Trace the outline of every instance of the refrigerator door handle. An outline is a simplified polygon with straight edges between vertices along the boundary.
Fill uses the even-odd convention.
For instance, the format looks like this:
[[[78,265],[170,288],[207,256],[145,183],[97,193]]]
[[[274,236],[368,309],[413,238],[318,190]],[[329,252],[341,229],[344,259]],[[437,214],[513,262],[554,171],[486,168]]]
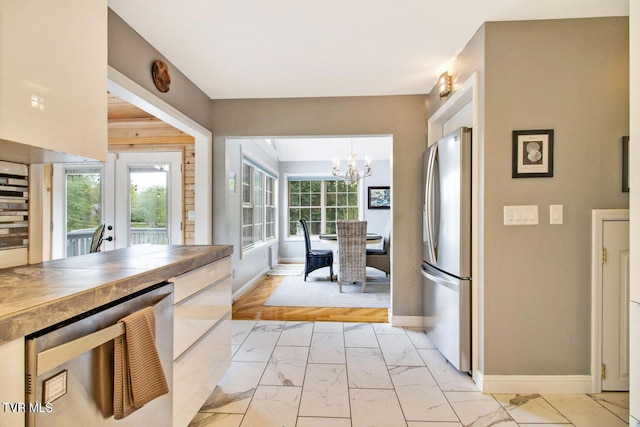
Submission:
[[[442,275],[436,275],[427,270],[423,265],[421,268],[421,272],[424,277],[436,283],[444,286],[452,290],[456,291],[460,291],[459,281],[449,277]]]
[[[435,209],[433,201],[434,182],[435,166],[437,150],[437,146],[433,146],[429,153],[427,173],[425,212],[425,223],[429,245],[429,254],[431,258],[430,260],[435,264],[437,262],[435,248],[436,243],[434,241],[434,221]]]

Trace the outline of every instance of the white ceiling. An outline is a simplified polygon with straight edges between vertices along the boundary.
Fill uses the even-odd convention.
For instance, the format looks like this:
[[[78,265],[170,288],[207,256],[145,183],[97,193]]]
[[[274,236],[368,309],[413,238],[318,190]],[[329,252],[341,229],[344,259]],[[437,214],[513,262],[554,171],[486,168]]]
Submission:
[[[491,21],[628,15],[629,0],[189,0],[108,0],[109,7],[124,20],[212,99],[427,94],[433,87],[437,76],[451,59],[461,51],[483,22]]]
[[[279,161],[326,161],[339,160],[344,167],[351,149],[356,153],[358,164],[362,164],[368,157],[371,161],[380,160],[390,160],[392,147],[392,136],[363,136],[359,137],[333,137],[297,138],[279,138],[272,140],[278,153]]]

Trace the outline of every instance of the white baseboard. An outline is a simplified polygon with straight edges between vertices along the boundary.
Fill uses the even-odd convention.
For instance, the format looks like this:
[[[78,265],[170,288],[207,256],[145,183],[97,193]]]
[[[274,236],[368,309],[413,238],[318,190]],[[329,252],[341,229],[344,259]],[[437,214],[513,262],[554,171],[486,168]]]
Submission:
[[[584,394],[592,392],[593,381],[591,375],[484,375],[481,373],[474,373],[473,377],[480,390],[484,393],[534,394]]]
[[[305,258],[298,258],[296,257],[292,258],[288,258],[280,257],[278,260],[279,263],[305,263]]]
[[[234,302],[243,295],[249,291],[258,284],[258,283],[265,275],[269,271],[269,267],[266,267],[249,281],[236,291],[232,295],[232,301]]]
[[[423,320],[422,316],[397,316],[390,313],[389,317],[391,326],[398,327],[402,327],[423,328]]]

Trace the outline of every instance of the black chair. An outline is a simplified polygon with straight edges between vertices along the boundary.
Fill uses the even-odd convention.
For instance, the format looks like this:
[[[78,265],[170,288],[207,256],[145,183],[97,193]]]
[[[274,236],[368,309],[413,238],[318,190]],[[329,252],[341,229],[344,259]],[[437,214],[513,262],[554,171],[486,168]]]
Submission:
[[[105,225],[106,224],[102,223],[96,229],[93,234],[89,252],[92,253],[100,252],[100,248],[103,242],[103,238]]]
[[[311,249],[310,235],[306,221],[301,219],[300,222],[303,229],[305,240],[305,248],[306,252],[305,263],[304,281],[306,281],[308,274],[317,269],[325,267],[330,267],[330,281],[333,281],[333,250],[315,250]]]

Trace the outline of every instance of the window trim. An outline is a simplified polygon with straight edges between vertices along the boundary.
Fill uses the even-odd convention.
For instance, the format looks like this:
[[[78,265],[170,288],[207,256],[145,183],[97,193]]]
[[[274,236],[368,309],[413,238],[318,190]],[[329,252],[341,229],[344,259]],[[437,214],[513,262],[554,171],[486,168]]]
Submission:
[[[341,179],[330,174],[320,173],[289,172],[283,174],[283,180],[284,184],[283,193],[286,195],[283,208],[285,215],[282,216],[284,230],[282,240],[294,242],[303,240],[305,238],[301,235],[289,235],[289,197],[288,184],[290,180],[311,180],[334,181]],[[360,180],[358,188],[358,220],[364,220],[365,180]],[[319,241],[318,235],[310,235],[311,241]],[[324,208],[325,201],[324,198],[325,192],[323,189],[322,196],[322,203]],[[326,221],[325,212],[323,208],[322,215],[322,221]]]
[[[241,255],[246,254],[264,245],[270,245],[278,239],[278,231],[277,226],[278,220],[277,197],[277,190],[279,182],[277,175],[273,173],[247,156],[243,154],[241,164],[241,175],[240,180],[242,187],[240,202],[240,243]],[[262,225],[262,235],[258,241],[255,236],[255,207],[254,200],[256,187],[254,182],[256,172],[260,172],[262,179],[262,219],[260,224]],[[251,226],[252,232],[252,242],[245,246],[244,243],[244,232],[245,228],[244,219],[244,209],[252,209],[252,222]],[[244,197],[244,189],[245,165],[249,167],[250,187],[250,201],[246,203]],[[270,206],[273,210],[273,236],[267,236],[267,211]],[[267,193],[266,189],[267,185],[267,179],[271,179],[273,183],[272,188],[272,197],[273,205],[266,205],[266,199]]]

